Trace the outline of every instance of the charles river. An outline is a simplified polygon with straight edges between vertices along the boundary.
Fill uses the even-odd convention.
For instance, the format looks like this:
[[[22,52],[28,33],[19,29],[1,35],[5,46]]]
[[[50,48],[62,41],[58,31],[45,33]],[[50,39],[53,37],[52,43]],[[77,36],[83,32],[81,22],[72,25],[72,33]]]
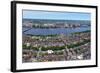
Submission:
[[[81,32],[89,30],[91,30],[91,27],[89,26],[85,26],[87,27],[83,27],[71,28],[48,28],[50,29],[46,28],[30,28],[32,29],[28,28],[23,27],[23,31],[25,31],[24,34],[33,35],[49,35],[62,34],[68,34],[77,32]],[[31,29],[29,30],[27,29]],[[27,31],[26,30],[27,30],[29,31]]]

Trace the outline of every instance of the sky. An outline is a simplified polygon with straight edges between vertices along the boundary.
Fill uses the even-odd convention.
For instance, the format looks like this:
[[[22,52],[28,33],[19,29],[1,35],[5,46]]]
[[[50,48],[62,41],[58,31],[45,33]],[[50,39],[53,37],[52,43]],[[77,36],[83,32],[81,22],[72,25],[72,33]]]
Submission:
[[[46,19],[59,20],[91,20],[91,14],[89,13],[84,13],[80,12],[82,13],[74,12],[61,12],[47,11],[41,11],[27,10],[23,10],[23,18],[28,19]]]

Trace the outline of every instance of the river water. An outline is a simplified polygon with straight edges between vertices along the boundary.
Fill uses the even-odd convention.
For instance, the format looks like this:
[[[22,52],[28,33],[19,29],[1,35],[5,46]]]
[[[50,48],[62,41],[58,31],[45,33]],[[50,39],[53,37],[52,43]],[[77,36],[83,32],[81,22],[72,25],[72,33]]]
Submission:
[[[32,29],[24,27],[23,26],[23,31],[27,30],[29,31],[24,32],[24,34],[33,35],[49,35],[62,34],[68,34],[77,32],[81,32],[89,30],[91,30],[90,26],[86,26],[88,27],[84,27],[70,28],[30,28]],[[28,30],[29,29],[31,30]]]

